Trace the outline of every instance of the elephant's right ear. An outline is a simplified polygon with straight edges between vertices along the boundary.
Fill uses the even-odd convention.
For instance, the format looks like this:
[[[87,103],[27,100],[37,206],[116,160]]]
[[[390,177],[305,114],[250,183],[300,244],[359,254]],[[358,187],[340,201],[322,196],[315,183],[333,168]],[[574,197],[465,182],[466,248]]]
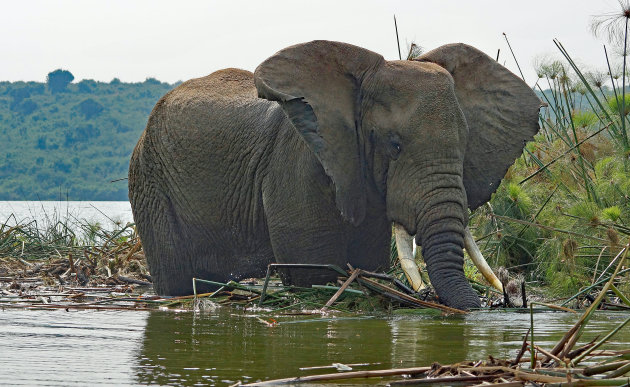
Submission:
[[[447,70],[453,77],[456,96],[466,119],[469,129],[464,165],[463,181],[467,192],[468,206],[473,209],[488,201],[507,171],[509,167],[520,154],[527,141],[531,141],[539,129],[538,118],[541,101],[527,84],[507,69],[476,48],[461,43],[441,46],[421,56],[417,60],[435,63]]]
[[[365,76],[384,62],[382,56],[353,45],[327,41],[314,41],[289,47],[280,51],[263,62],[255,71],[254,78],[259,97],[279,102],[295,128],[316,156],[335,185],[336,203],[343,217],[356,226],[364,220],[366,206],[366,188],[364,166],[364,156],[358,140],[358,131],[361,120],[361,84]]]

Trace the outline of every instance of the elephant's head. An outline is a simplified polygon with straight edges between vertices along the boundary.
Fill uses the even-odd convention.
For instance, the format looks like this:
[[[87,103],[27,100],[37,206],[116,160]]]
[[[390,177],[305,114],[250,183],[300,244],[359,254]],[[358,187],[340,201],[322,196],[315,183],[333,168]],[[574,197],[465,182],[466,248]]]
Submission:
[[[318,159],[335,186],[337,207],[346,220],[356,225],[363,221],[366,207],[366,191],[371,189],[379,193],[386,204],[388,219],[402,225],[422,247],[430,278],[441,301],[450,306],[465,309],[478,306],[479,300],[463,275],[463,235],[468,219],[467,207],[473,209],[488,200],[509,167],[538,129],[539,99],[526,84],[505,68],[477,49],[463,44],[446,45],[425,54],[416,61],[386,61],[380,55],[352,45],[326,41],[314,41],[286,48],[263,62],[255,71],[255,83],[260,97],[279,102],[295,128]]]

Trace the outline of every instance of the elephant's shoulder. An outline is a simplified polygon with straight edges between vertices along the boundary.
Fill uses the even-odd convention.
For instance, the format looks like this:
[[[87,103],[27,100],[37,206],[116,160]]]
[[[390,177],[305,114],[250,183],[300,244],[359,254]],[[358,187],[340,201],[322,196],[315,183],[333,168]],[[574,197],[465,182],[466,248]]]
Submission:
[[[183,83],[173,91],[172,97],[192,98],[196,100],[202,99],[213,100],[220,100],[257,99],[257,92],[255,87],[253,73],[245,70],[233,68],[229,68],[217,71],[207,76],[193,79]]]

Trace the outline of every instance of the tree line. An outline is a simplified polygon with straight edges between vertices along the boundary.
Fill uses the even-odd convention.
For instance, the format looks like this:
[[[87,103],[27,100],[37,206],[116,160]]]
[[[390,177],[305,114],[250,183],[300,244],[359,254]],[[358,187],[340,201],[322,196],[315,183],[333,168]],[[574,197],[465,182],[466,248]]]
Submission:
[[[130,155],[146,124],[147,118],[156,102],[175,85],[148,78],[144,82],[134,83],[125,83],[116,78],[109,82],[100,82],[89,79],[74,82],[74,77],[70,71],[58,69],[47,74],[46,82],[0,82],[0,133],[4,150],[0,154],[0,200],[127,200],[127,174]]]

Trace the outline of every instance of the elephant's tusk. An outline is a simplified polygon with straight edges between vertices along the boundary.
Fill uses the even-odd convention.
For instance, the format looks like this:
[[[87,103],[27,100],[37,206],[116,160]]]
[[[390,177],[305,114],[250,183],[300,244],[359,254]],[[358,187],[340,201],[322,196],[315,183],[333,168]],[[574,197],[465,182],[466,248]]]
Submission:
[[[464,245],[471,259],[477,267],[488,282],[494,287],[500,291],[503,291],[503,287],[502,284],[493,272],[492,270],[483,256],[474,239],[468,227],[466,227],[464,234]]]
[[[413,257],[413,237],[407,233],[403,226],[394,222],[394,227],[395,237],[399,260],[404,273],[412,287],[416,291],[420,290],[426,287],[420,275],[419,269]]]

